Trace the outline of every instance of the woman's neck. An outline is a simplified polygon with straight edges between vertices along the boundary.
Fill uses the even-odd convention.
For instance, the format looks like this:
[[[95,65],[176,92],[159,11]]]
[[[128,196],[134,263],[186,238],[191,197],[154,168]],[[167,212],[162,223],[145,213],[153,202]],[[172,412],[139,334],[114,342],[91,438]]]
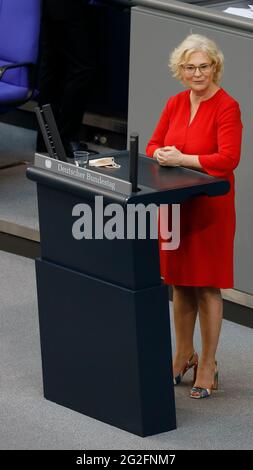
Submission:
[[[210,87],[206,90],[198,92],[199,91],[191,90],[190,93],[190,97],[192,104],[198,104],[203,101],[207,100],[213,96],[219,89],[220,87],[215,84],[212,84],[214,85]]]

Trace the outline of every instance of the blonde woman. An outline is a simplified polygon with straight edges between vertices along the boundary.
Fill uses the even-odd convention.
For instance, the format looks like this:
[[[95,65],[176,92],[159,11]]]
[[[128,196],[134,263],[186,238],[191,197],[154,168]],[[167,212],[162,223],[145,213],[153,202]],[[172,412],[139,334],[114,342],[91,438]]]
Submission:
[[[235,229],[234,180],[233,171],[239,164],[242,128],[239,105],[220,85],[224,61],[223,54],[212,40],[200,35],[191,34],[171,54],[169,66],[175,78],[179,79],[187,89],[176,95],[169,98],[152,137],[147,146],[147,155],[156,159],[160,166],[179,166],[204,172],[212,176],[225,178],[230,181],[230,192],[223,196],[213,197],[203,196],[191,199],[181,204],[181,239],[179,248],[173,251],[160,251],[161,273],[166,283],[173,286],[173,295],[176,347],[173,363],[174,383],[179,385],[185,372],[192,368],[194,372],[194,384],[190,396],[194,398],[204,398],[210,396],[212,391],[218,387],[218,375],[216,355],[223,314],[223,306],[220,288],[233,288],[233,250]],[[196,318],[198,311],[201,331],[202,349],[200,359],[195,351],[193,341]]]

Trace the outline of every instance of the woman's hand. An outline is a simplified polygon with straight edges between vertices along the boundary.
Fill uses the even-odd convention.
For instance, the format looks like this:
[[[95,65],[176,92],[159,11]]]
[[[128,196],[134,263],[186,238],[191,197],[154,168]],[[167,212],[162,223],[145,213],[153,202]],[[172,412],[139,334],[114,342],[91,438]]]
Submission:
[[[179,166],[182,164],[183,154],[174,146],[167,146],[158,149],[155,151],[153,156],[158,162],[161,166]]]

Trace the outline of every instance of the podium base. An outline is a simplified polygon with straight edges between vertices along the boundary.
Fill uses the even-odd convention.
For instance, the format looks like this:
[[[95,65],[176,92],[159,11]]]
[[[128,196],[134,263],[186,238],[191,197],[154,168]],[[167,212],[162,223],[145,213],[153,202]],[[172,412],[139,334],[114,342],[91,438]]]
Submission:
[[[171,430],[176,428],[175,406],[172,374],[168,294],[167,287],[162,285],[151,288],[134,291],[111,284],[49,262],[37,259],[36,264],[41,344],[44,391],[45,398],[84,414],[143,437]]]

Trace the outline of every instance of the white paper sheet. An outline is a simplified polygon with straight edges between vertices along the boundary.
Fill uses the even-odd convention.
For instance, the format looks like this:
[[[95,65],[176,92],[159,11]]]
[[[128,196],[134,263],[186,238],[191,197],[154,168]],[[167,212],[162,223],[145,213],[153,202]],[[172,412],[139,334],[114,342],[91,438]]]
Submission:
[[[253,19],[253,6],[251,5],[249,5],[249,9],[242,8],[228,7],[224,12],[232,14],[239,16],[246,17],[252,19]]]

